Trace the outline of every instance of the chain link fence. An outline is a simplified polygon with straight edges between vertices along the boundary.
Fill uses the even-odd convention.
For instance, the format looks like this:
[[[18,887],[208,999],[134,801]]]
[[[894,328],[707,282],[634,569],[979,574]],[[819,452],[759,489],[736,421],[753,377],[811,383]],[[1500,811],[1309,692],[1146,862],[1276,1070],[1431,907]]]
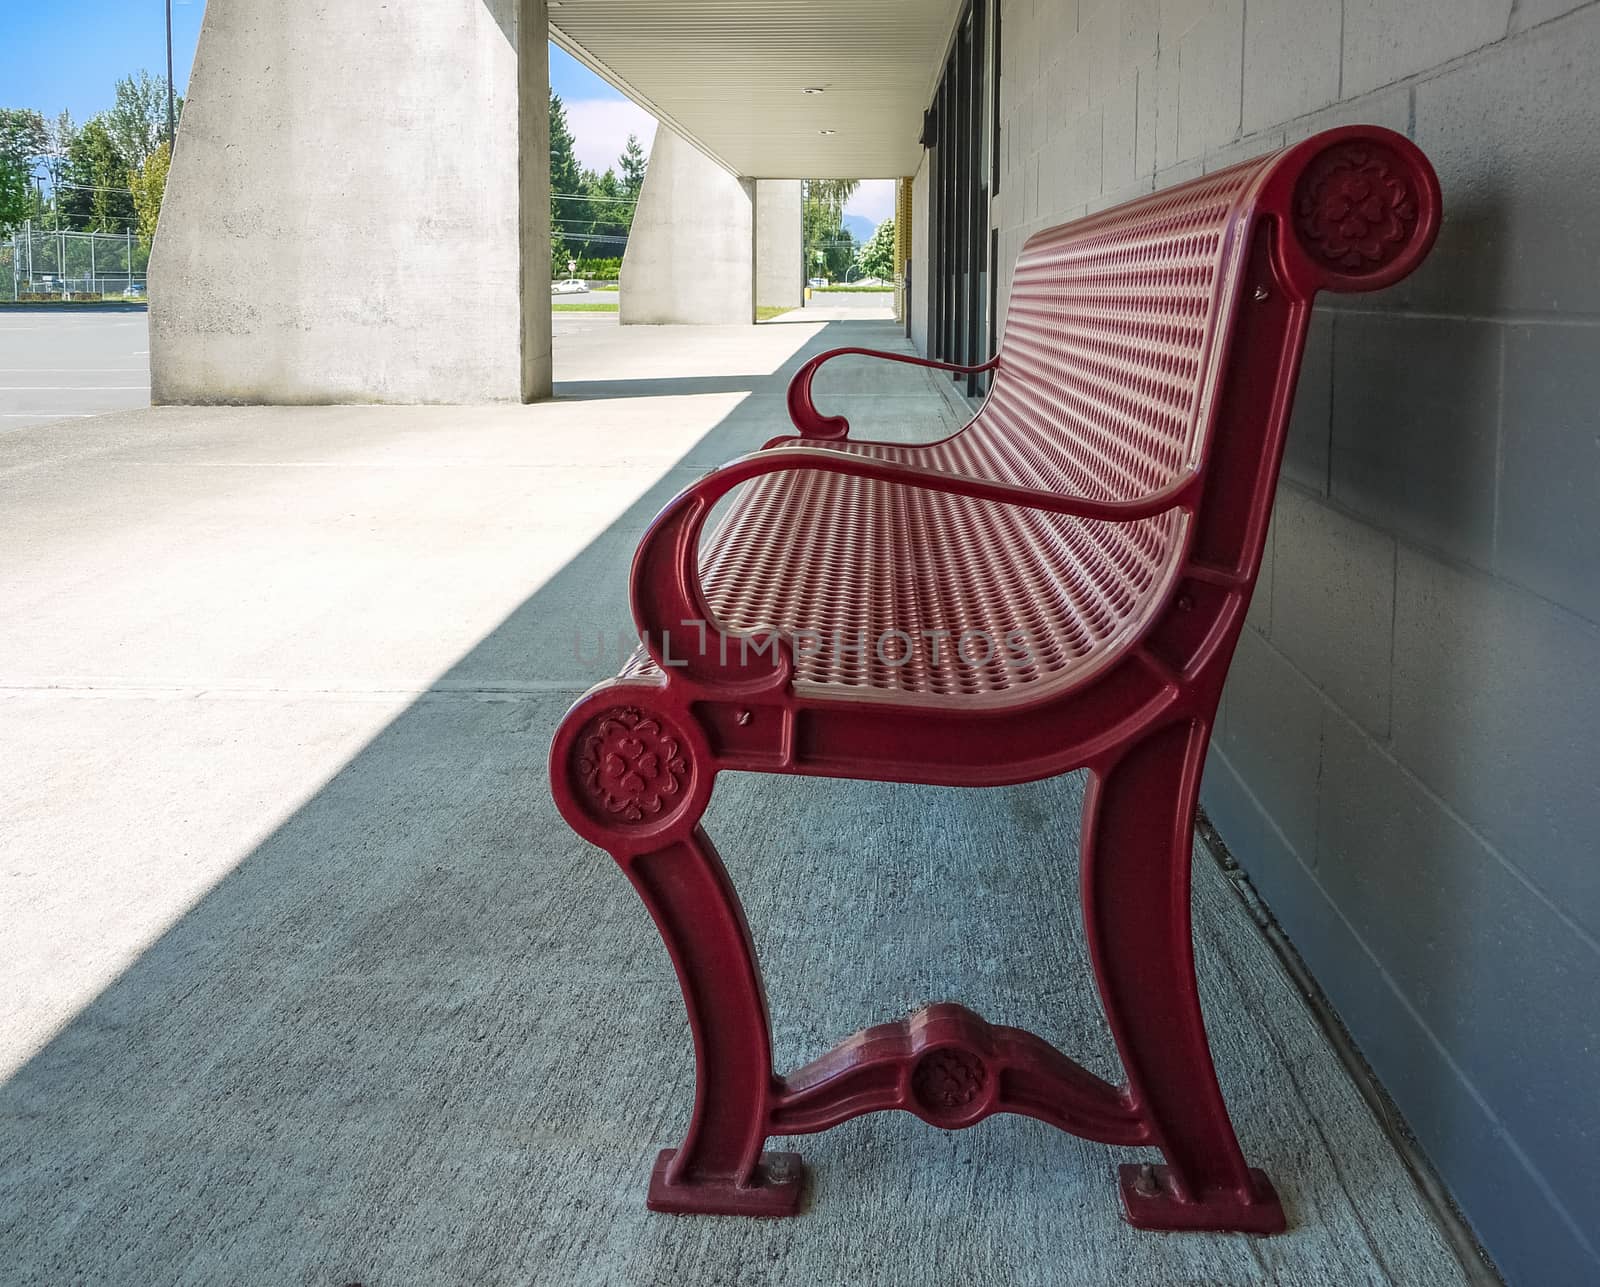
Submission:
[[[133,233],[97,233],[40,229],[25,222],[8,242],[0,242],[0,301],[93,300],[108,298],[145,298],[149,252]]]

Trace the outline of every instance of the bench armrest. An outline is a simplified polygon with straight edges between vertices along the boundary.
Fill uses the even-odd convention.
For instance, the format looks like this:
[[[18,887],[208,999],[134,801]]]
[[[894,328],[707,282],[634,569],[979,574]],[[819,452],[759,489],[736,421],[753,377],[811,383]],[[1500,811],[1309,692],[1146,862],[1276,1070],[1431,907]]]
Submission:
[[[763,665],[761,649],[748,658],[749,649],[721,629],[705,600],[699,568],[700,537],[705,522],[715,504],[737,486],[771,473],[806,470],[841,474],[1093,520],[1134,523],[1180,508],[1192,511],[1199,497],[1200,475],[1190,470],[1170,485],[1131,501],[1100,501],[830,449],[799,446],[760,451],[739,457],[688,486],[663,509],[643,536],[632,566],[630,596],[633,615],[647,650],[661,666],[700,681],[735,688],[762,688],[786,682],[793,667],[786,640],[776,640]],[[678,631],[676,647],[667,637]]]
[[[825,362],[843,355],[857,355],[964,374],[971,374],[996,368],[998,356],[978,365],[961,365],[905,354],[850,347],[827,351],[807,361],[796,373],[788,386],[787,401],[790,419],[803,439],[839,440],[848,437],[849,423],[843,416],[823,416],[815,409],[811,391],[812,381],[817,371]]]

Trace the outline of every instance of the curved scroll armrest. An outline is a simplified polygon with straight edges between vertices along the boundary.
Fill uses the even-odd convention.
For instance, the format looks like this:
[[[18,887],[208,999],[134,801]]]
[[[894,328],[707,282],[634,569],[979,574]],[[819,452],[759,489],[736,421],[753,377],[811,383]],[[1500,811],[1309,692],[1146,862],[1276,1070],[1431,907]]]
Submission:
[[[793,666],[786,641],[772,640],[770,652],[757,648],[753,659],[745,642],[722,631],[705,601],[699,566],[700,534],[713,505],[735,487],[766,474],[799,469],[835,473],[1087,519],[1135,523],[1178,508],[1194,510],[1202,478],[1191,470],[1169,485],[1132,501],[1101,501],[824,448],[787,447],[740,456],[689,486],[664,508],[643,536],[632,566],[630,596],[633,614],[646,648],[663,668],[702,682],[742,688],[785,682]],[[674,647],[667,638],[675,632],[680,643]]]
[[[802,437],[812,439],[836,440],[845,438],[849,431],[849,423],[843,416],[822,416],[816,409],[812,400],[811,387],[816,372],[825,362],[842,355],[858,355],[964,374],[970,374],[992,369],[998,364],[998,355],[984,363],[967,366],[914,356],[860,348],[846,347],[827,351],[809,360],[797,371],[788,388],[787,402],[790,419]]]

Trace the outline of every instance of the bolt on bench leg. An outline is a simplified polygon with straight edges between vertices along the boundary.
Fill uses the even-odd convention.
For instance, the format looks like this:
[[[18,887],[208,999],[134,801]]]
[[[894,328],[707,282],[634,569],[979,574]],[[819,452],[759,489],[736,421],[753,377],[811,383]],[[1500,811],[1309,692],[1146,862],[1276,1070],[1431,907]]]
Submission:
[[[703,829],[697,826],[688,837],[653,852],[618,859],[647,906],[668,947],[681,984],[695,1046],[697,1077],[695,1105],[687,1135],[679,1149],[662,1151],[653,1170],[648,1195],[650,1209],[680,1213],[785,1216],[799,1212],[806,1172],[797,1153],[762,1153],[774,1080],[768,1011],[755,952],[741,904],[717,852]]]
[[[1190,920],[1190,882],[1194,809],[1210,729],[1196,721],[1167,726],[1134,746],[1092,780],[1086,801],[1082,853],[1082,893],[1086,930],[1098,986],[1134,1102],[1146,1117],[1152,1140],[1166,1156],[1166,1166],[1120,1168],[1125,1219],[1142,1228],[1276,1233],[1285,1229],[1285,1216],[1273,1186],[1261,1171],[1247,1168],[1217,1082],[1196,990]]]

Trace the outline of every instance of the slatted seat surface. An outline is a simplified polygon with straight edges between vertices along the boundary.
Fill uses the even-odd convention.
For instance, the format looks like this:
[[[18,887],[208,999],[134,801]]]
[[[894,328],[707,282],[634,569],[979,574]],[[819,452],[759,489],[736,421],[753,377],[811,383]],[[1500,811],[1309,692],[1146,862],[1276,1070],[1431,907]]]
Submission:
[[[1089,521],[842,475],[785,470],[747,484],[706,546],[701,564],[707,603],[723,626],[742,633],[774,628],[813,636],[797,655],[796,685],[960,699],[1004,693],[1071,678],[1130,636],[1157,606],[1181,559],[1185,518],[1176,512],[1134,523]],[[806,443],[1097,500],[1136,500],[1176,480],[1204,448],[1215,377],[1214,337],[1225,328],[1238,295],[1239,234],[1260,162],[1249,162],[1101,215],[1031,237],[1018,260],[992,392],[971,424],[948,439],[924,447],[810,440]],[[933,649],[927,631],[950,631],[951,640]],[[963,658],[954,641],[965,631],[976,631]],[[916,646],[888,635],[906,631]]]

